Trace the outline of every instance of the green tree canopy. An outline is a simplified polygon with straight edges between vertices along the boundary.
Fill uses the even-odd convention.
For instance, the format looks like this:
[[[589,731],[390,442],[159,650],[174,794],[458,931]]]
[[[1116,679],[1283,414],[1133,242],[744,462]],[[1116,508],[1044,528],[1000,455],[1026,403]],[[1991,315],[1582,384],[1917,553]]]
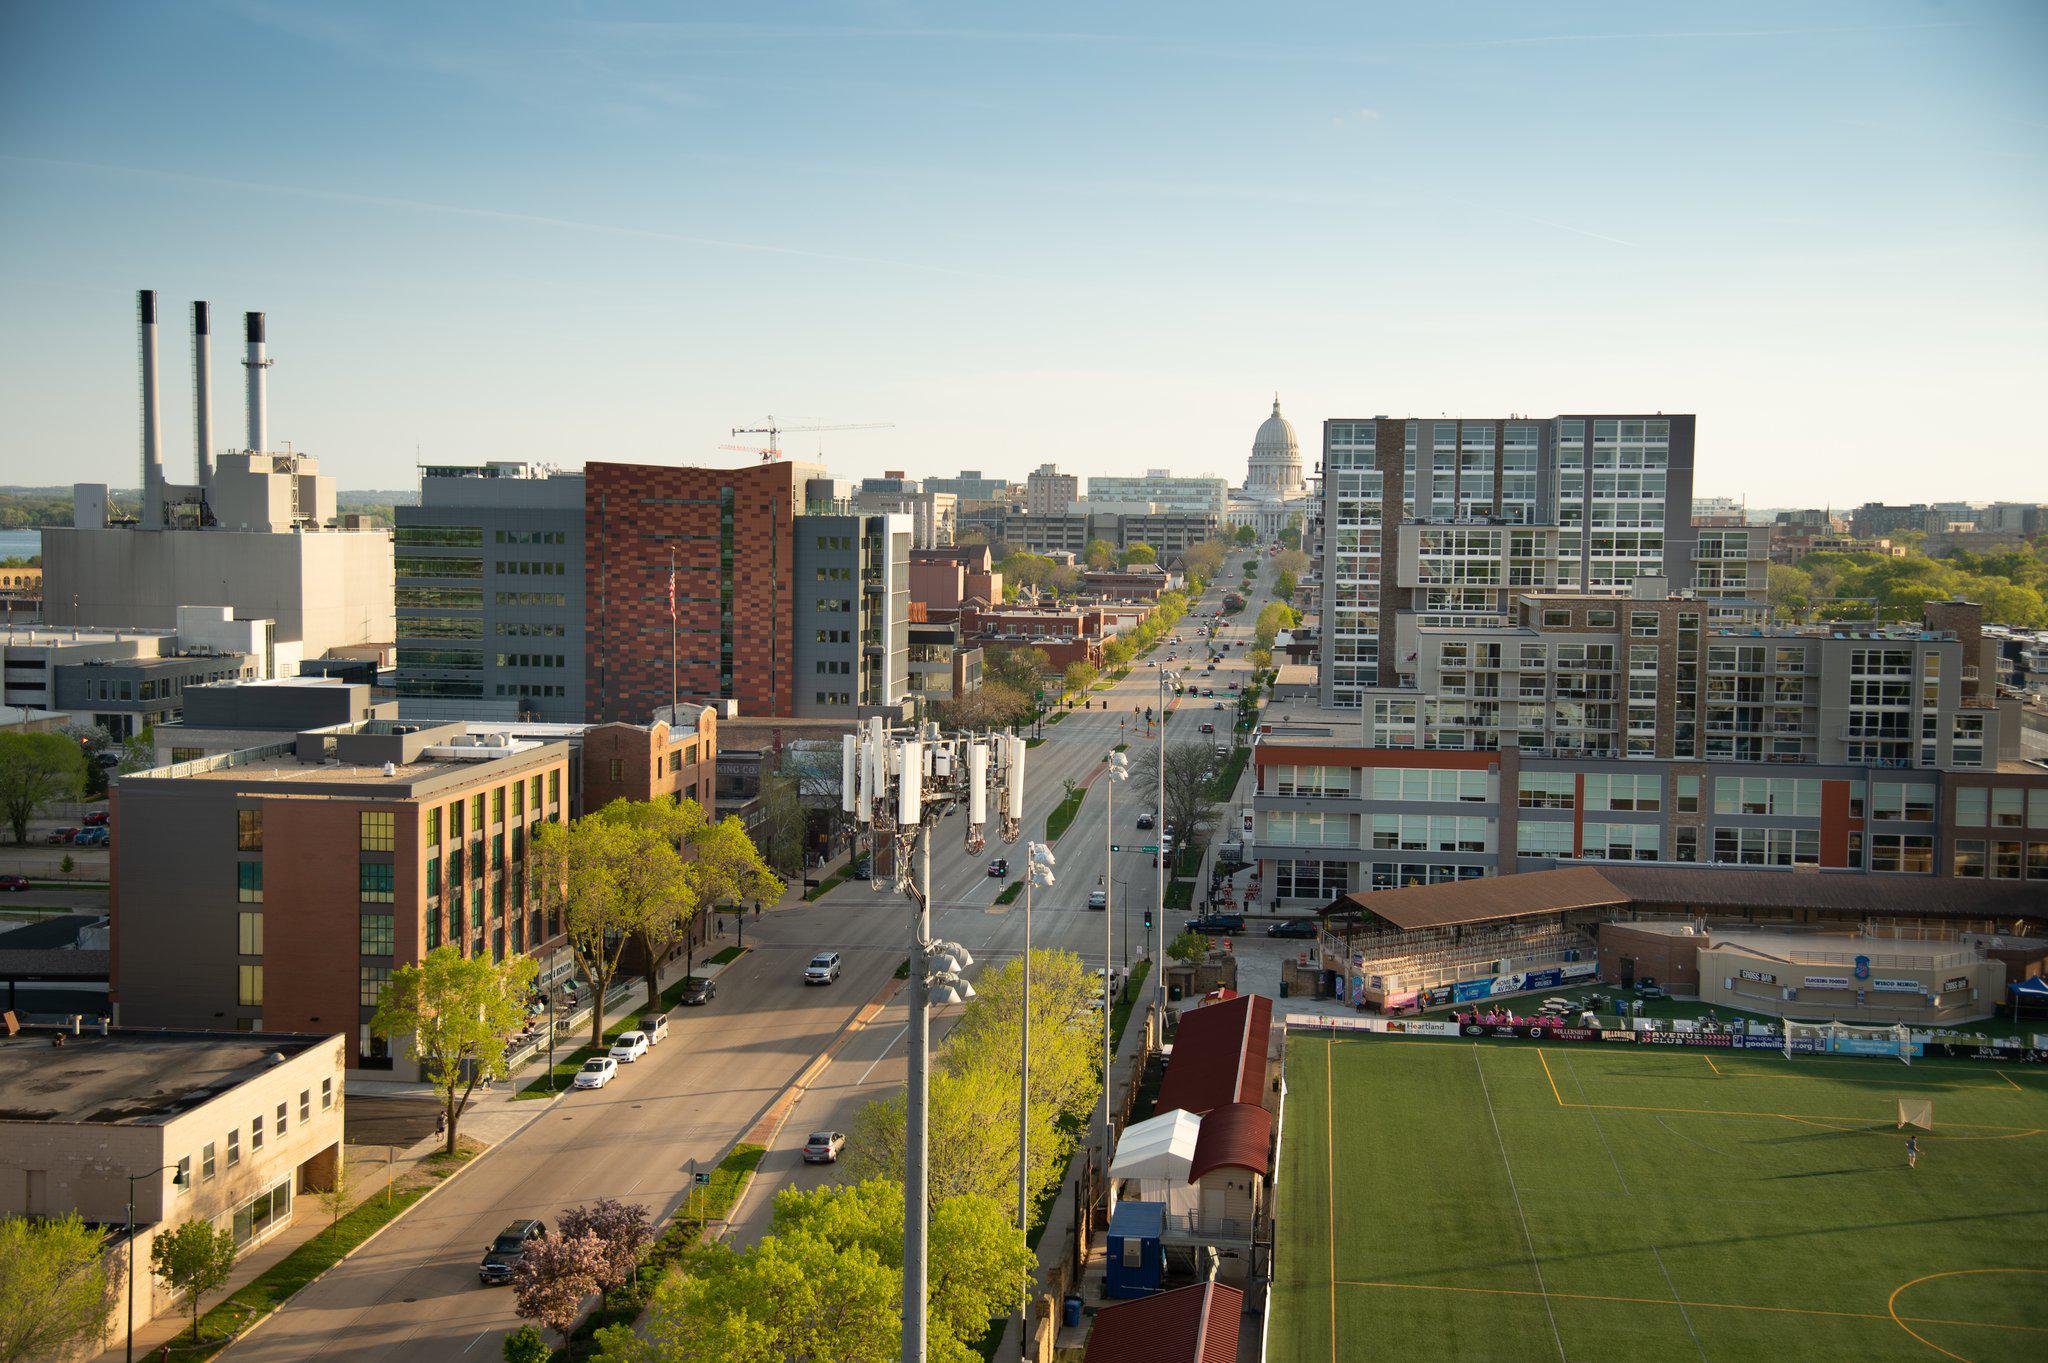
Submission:
[[[0,1216],[0,1362],[15,1363],[70,1357],[101,1337],[124,1280],[122,1260],[105,1255],[106,1233],[84,1223],[75,1212],[56,1218]]]
[[[419,965],[398,966],[384,988],[370,1026],[373,1034],[411,1046],[447,1117],[444,1150],[455,1152],[460,1119],[477,1087],[508,1074],[507,1044],[526,1024],[526,1003],[538,968],[533,958],[517,954],[498,964],[483,957],[464,957],[454,945],[444,945],[430,951]]]
[[[196,1343],[200,1338],[200,1311],[203,1295],[226,1284],[237,1256],[233,1232],[203,1219],[192,1219],[158,1235],[151,1245],[151,1271],[169,1288],[191,1320],[191,1337]]]
[[[78,741],[58,733],[0,733],[0,814],[4,814],[18,845],[26,843],[28,826],[50,803],[78,798],[84,792],[86,770],[85,751]]]

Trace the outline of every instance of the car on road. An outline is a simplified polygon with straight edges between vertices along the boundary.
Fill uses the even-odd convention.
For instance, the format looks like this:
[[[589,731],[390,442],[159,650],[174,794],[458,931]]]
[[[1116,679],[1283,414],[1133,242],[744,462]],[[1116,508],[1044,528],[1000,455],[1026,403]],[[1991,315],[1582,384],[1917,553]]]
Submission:
[[[46,838],[46,843],[51,845],[70,844],[82,830],[75,827],[63,827],[53,830]]]
[[[806,985],[817,984],[828,985],[838,978],[842,969],[842,961],[840,953],[833,951],[815,953],[805,968],[804,981]]]
[[[1008,868],[1006,859],[999,857],[990,862],[987,869],[987,875],[991,878],[1003,879],[1007,877]]]
[[[650,1047],[658,1044],[668,1036],[669,1022],[665,1015],[652,1015],[641,1019],[640,1030],[646,1037]]]
[[[1218,710],[1222,710],[1226,708],[1225,702],[1219,699],[1212,708]]]
[[[1245,926],[1245,920],[1242,914],[1212,913],[1187,920],[1183,929],[1207,936],[1233,936],[1243,933]]]
[[[578,1089],[601,1089],[617,1075],[619,1068],[618,1062],[608,1056],[589,1059],[575,1077],[571,1087]]]
[[[650,1044],[645,1034],[636,1030],[621,1033],[608,1052],[610,1058],[622,1064],[633,1063],[649,1052]]]
[[[1137,816],[1135,827],[1139,830],[1149,830],[1155,828],[1155,820],[1154,815],[1148,812],[1142,812]]]
[[[485,1252],[478,1269],[479,1280],[486,1285],[508,1285],[531,1242],[545,1234],[545,1224],[538,1219],[524,1218],[513,1222],[501,1231]]]
[[[715,980],[693,976],[686,982],[679,1001],[682,1005],[701,1006],[709,1003],[716,995]]]
[[[1225,759],[1229,756],[1230,750],[1228,746],[1219,743],[1214,746],[1214,755],[1219,761]]]
[[[810,1134],[803,1148],[803,1160],[807,1163],[836,1163],[846,1141],[845,1133],[834,1131],[818,1131]]]
[[[1108,905],[1106,889],[1097,889],[1090,892],[1088,902],[1088,908],[1092,910],[1106,910]]]
[[[27,879],[18,875],[0,875],[0,892],[20,892],[30,890],[30,885]]]
[[[85,826],[99,826],[106,825],[109,821],[109,813],[104,810],[96,810],[85,814],[82,821]]]
[[[1266,935],[1270,938],[1293,938],[1314,939],[1318,934],[1317,920],[1309,918],[1292,918],[1274,922],[1268,927]]]
[[[1200,732],[1207,734],[1213,734],[1215,731],[1215,726],[1213,722],[1204,721],[1200,726]]]

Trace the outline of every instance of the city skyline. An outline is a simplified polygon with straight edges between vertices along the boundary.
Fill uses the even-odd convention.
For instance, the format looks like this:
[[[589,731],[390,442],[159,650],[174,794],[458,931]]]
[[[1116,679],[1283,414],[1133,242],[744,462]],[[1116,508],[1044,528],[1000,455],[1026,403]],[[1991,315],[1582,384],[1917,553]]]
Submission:
[[[1095,14],[1051,10],[970,26],[942,14],[811,5],[769,24],[732,14],[673,21],[634,6],[576,19],[527,10],[481,30],[473,9],[301,11],[254,2],[123,13],[14,8],[0,130],[2,285],[17,305],[0,353],[0,395],[16,418],[0,441],[0,483],[49,484],[49,470],[125,483],[136,447],[128,302],[138,287],[271,316],[275,430],[359,488],[411,486],[415,459],[732,463],[730,429],[763,420],[895,423],[786,445],[844,475],[1062,466],[1123,475],[1158,467],[1241,480],[1252,432],[1275,388],[1308,444],[1326,417],[1662,409],[1698,413],[1706,493],[1777,505],[1926,500],[1925,430],[1968,453],[1942,472],[1945,496],[2041,497],[2040,445],[1998,415],[2048,357],[2040,153],[2048,99],[2024,66],[2048,22],[2026,5],[1739,6],[1702,25],[1651,21],[1617,6],[1268,17],[1254,30],[1221,12]],[[189,372],[166,367],[170,462],[189,464]],[[238,374],[215,373],[215,405],[232,413]]]

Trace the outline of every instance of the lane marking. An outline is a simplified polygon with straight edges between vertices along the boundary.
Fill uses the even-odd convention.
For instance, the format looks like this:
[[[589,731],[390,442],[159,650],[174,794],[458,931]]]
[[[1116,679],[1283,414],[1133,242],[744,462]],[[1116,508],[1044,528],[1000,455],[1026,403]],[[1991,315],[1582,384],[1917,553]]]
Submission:
[[[870,1074],[893,1050],[898,1041],[902,1040],[907,1033],[908,1022],[889,1042],[880,1055],[865,1069],[853,1087],[857,1088],[865,1084]]]
[[[1707,1355],[1687,1312],[1686,1308],[1657,1246],[1651,1245],[1654,1257],[1667,1284],[1671,1291],[1672,1297],[1691,1336],[1702,1363],[1706,1363]]]
[[[1536,1254],[1526,1215],[1501,1134],[1496,1113],[1491,1101],[1479,1048],[1474,1045],[1472,1052],[1496,1141],[1518,1214],[1524,1239],[1540,1289],[1546,1289],[1539,1258]],[[1542,1296],[1561,1363],[1568,1362],[1547,1289],[1537,1294]]]

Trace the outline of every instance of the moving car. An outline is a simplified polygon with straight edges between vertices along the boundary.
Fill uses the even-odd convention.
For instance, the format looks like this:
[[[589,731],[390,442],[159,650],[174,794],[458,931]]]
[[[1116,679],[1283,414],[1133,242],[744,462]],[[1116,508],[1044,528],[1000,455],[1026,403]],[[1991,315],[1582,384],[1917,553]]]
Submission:
[[[610,1058],[622,1064],[630,1064],[646,1054],[650,1048],[650,1044],[645,1034],[636,1030],[623,1033],[619,1036],[608,1052]]]
[[[74,845],[85,846],[109,846],[111,831],[107,826],[82,828],[73,838]]]
[[[641,1019],[640,1029],[647,1039],[650,1047],[657,1044],[666,1038],[669,1030],[669,1022],[665,1015],[652,1015]]]
[[[9,892],[18,892],[30,890],[28,879],[18,875],[0,875],[0,891]]]
[[[509,1284],[530,1243],[545,1234],[544,1222],[528,1218],[514,1221],[503,1230],[486,1250],[478,1269],[479,1280],[486,1285],[502,1285]]]
[[[1097,889],[1090,892],[1088,902],[1088,908],[1092,910],[1107,910],[1107,894],[1105,889]]]
[[[1271,938],[1293,938],[1314,939],[1318,934],[1318,925],[1316,920],[1311,918],[1296,918],[1277,921],[1270,925],[1266,935]]]
[[[1214,755],[1216,759],[1221,760],[1226,759],[1230,753],[1230,749],[1225,745],[1219,743],[1214,746]]]
[[[1184,925],[1184,930],[1191,931],[1207,936],[1234,936],[1244,932],[1245,920],[1242,914],[1212,913],[1189,919]]]
[[[608,1056],[589,1059],[575,1077],[572,1087],[576,1089],[598,1089],[604,1087],[617,1075],[619,1068],[618,1062]]]
[[[992,878],[1002,879],[1007,877],[1008,869],[1006,858],[998,858],[992,860],[987,869],[987,875]]]
[[[1215,728],[1213,722],[1204,721],[1200,727],[1200,732],[1207,734],[1214,734]]]
[[[1155,827],[1155,820],[1153,814],[1146,812],[1142,812],[1138,815],[1135,826],[1138,830],[1149,830]]]
[[[834,1131],[820,1131],[811,1134],[803,1148],[803,1160],[807,1163],[836,1163],[845,1143],[845,1133]]]
[[[841,972],[842,964],[840,953],[833,951],[816,953],[805,967],[804,984],[829,984],[838,978]]]
[[[714,980],[692,976],[686,983],[679,1000],[682,1005],[697,1006],[707,1005],[716,994],[716,986]]]

